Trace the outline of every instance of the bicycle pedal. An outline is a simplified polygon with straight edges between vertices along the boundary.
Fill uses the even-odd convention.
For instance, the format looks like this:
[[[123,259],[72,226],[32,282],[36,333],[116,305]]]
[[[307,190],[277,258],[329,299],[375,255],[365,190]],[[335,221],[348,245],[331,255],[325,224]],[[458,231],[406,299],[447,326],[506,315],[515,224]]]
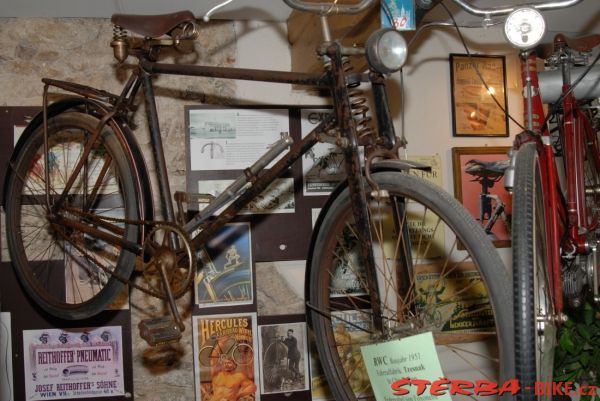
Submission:
[[[174,319],[168,315],[164,317],[145,319],[138,324],[140,335],[149,345],[153,346],[179,341],[182,336],[181,332]]]

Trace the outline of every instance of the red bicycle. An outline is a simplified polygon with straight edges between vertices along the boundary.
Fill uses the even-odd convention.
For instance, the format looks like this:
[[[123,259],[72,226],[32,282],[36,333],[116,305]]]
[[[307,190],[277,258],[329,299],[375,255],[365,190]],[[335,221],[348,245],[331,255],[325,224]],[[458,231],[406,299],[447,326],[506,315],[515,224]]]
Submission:
[[[513,224],[512,231],[513,257],[513,294],[515,337],[515,376],[523,390],[516,395],[518,400],[534,400],[538,398],[535,390],[536,382],[552,382],[558,328],[565,319],[566,304],[572,308],[580,308],[587,296],[599,303],[598,253],[600,237],[600,147],[598,135],[600,128],[597,101],[600,96],[600,55],[590,62],[592,49],[600,44],[600,34],[577,39],[568,39],[563,35],[557,35],[552,44],[537,47],[550,70],[537,73],[536,56],[533,50],[543,38],[546,26],[540,10],[560,9],[578,4],[581,0],[538,3],[513,7],[480,8],[464,6],[464,0],[453,0],[470,13],[481,17],[491,25],[493,17],[507,15],[504,25],[504,33],[509,42],[522,51],[522,78],[525,91],[525,119],[527,127],[515,140],[509,168],[505,172],[505,186],[513,192]],[[548,113],[544,109],[544,103],[549,104]]]
[[[563,35],[557,35],[552,45],[538,47],[540,55],[551,69],[538,73],[536,69],[536,55],[528,51],[523,51],[522,78],[527,93],[525,110],[529,128],[517,137],[512,161],[514,168],[513,219],[520,223],[512,228],[515,325],[515,356],[516,376],[524,390],[518,397],[524,400],[538,399],[534,389],[535,381],[552,382],[553,361],[559,325],[566,319],[564,312],[567,308],[579,308],[590,294],[594,302],[600,302],[598,274],[598,245],[600,237],[600,156],[598,107],[593,104],[600,95],[600,66],[596,65],[599,57],[590,62],[591,49],[600,44],[600,34],[578,39],[568,39]],[[546,116],[542,103],[550,104]],[[529,19],[530,23],[538,17],[532,15]]]

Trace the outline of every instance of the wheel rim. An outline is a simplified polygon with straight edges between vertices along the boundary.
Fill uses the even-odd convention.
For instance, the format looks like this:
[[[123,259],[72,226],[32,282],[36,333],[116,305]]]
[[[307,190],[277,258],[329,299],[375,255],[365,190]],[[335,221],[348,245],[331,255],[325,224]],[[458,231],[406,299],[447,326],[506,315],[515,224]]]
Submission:
[[[458,242],[441,247],[432,240],[425,244],[424,237],[431,235],[430,239],[445,231],[445,224],[430,207],[418,204],[413,199],[406,208],[412,218],[399,218],[395,230],[402,232],[400,227],[420,221],[422,226],[433,230],[406,230],[413,242],[410,259],[419,274],[412,276],[408,274],[404,276],[405,284],[391,284],[403,281],[395,273],[400,251],[405,245],[398,235],[393,243],[387,243],[382,234],[394,229],[384,222],[384,216],[391,212],[391,207],[371,203],[371,218],[376,251],[375,255],[380,271],[378,275],[381,299],[391,301],[383,311],[386,330],[380,334],[372,326],[368,299],[364,296],[366,285],[363,272],[351,265],[357,263],[356,248],[358,244],[350,239],[355,228],[348,222],[350,211],[336,217],[331,230],[341,233],[335,238],[331,237],[324,247],[319,279],[322,283],[320,293],[313,292],[311,297],[319,307],[319,312],[311,314],[318,333],[324,333],[325,338],[318,339],[317,344],[334,344],[328,349],[319,349],[321,358],[329,358],[333,367],[333,375],[340,377],[346,394],[353,393],[359,398],[371,396],[370,385],[358,347],[363,345],[429,331],[433,331],[438,353],[442,352],[442,359],[449,356],[454,359],[453,365],[458,364],[480,378],[498,378],[500,371],[496,331],[488,327],[467,335],[461,330],[450,331],[451,323],[460,323],[458,308],[471,309],[470,316],[493,314],[488,305],[484,307],[478,288],[484,283],[474,281],[462,287],[462,295],[456,293],[462,302],[447,302],[442,295],[447,289],[441,284],[451,279],[468,281],[468,276],[466,251],[458,251]],[[442,368],[446,377],[451,378],[448,369],[450,363],[443,359]],[[464,372],[453,378],[465,379]],[[473,372],[475,366],[480,366],[479,371]],[[395,255],[388,260],[385,254]],[[390,304],[399,306],[391,309]],[[339,290],[345,285],[347,289]],[[468,323],[466,318],[461,322]]]
[[[117,171],[123,171],[123,161],[115,160],[116,143],[114,138],[100,141],[93,148],[60,208],[56,208],[56,203],[81,156],[89,130],[82,128],[82,124],[64,122],[54,126],[50,121],[49,132],[48,158],[44,150],[43,134],[35,134],[21,160],[31,160],[27,165],[17,166],[13,183],[15,194],[15,212],[6,220],[13,233],[9,235],[9,246],[12,258],[22,279],[28,283],[35,299],[49,312],[69,318],[80,318],[85,317],[74,310],[88,309],[90,316],[103,308],[98,302],[106,290],[118,284],[102,267],[113,271],[126,260],[132,264],[132,256],[118,247],[63,224],[65,220],[81,222],[104,232],[114,231],[121,232],[120,236],[131,240],[137,238],[136,228],[115,220],[131,216],[131,208],[126,199],[132,199],[132,189],[125,189]],[[47,203],[46,192],[46,176],[48,179],[50,209]],[[100,224],[102,219],[107,225]]]

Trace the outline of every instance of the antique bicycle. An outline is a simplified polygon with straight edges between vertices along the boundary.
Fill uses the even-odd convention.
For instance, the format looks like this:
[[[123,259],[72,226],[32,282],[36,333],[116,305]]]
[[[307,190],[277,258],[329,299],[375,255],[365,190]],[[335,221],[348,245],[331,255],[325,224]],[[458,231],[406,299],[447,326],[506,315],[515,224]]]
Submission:
[[[540,10],[554,7],[546,2],[525,6],[488,9],[465,8],[468,12],[489,19],[496,16],[506,16],[504,31],[507,40],[521,51],[521,73],[523,84],[526,128],[516,138],[509,168],[505,172],[505,186],[513,191],[513,218],[517,223],[512,230],[513,258],[513,292],[515,335],[515,376],[522,388],[516,398],[525,400],[550,399],[552,394],[536,394],[535,383],[552,382],[558,326],[566,319],[564,301],[572,308],[579,308],[587,297],[600,303],[597,252],[600,219],[599,210],[600,159],[598,106],[593,104],[600,95],[598,84],[600,67],[596,65],[599,57],[590,62],[592,49],[600,43],[600,34],[569,40],[563,35],[556,35],[553,44],[538,46],[545,32],[545,22]],[[545,60],[550,70],[537,72],[536,53]],[[575,5],[581,1],[564,1],[558,7]],[[550,103],[546,116],[543,103]]]
[[[325,41],[316,49],[324,65],[322,73],[301,73],[159,63],[161,49],[172,49],[193,41],[198,35],[196,18],[190,11],[158,16],[113,15],[114,37],[111,44],[118,61],[135,58],[130,77],[119,95],[84,85],[45,78],[43,110],[24,131],[10,160],[5,187],[6,232],[12,263],[25,292],[45,311],[63,319],[82,319],[101,312],[126,285],[168,302],[172,316],[141,323],[141,332],[150,344],[179,339],[185,326],[174,301],[190,289],[204,243],[318,142],[334,143],[343,153],[346,176],[322,209],[314,229],[306,266],[306,303],[310,324],[319,340],[317,347],[331,390],[337,399],[350,400],[371,394],[358,347],[432,330],[443,368],[448,377],[505,380],[513,376],[512,301],[505,299],[511,288],[505,267],[481,228],[450,194],[406,172],[422,166],[398,159],[398,149],[406,144],[396,137],[385,88],[385,76],[400,69],[406,58],[406,42],[396,30],[385,29],[374,32],[364,47],[345,47],[330,38],[326,15],[359,13],[378,2],[367,0],[348,5],[311,3],[285,0],[293,9],[320,14]],[[160,74],[251,80],[317,87],[330,93],[333,112],[315,129],[296,144],[287,133],[219,195],[176,193],[171,195],[154,96],[153,77]],[[155,216],[149,172],[129,124],[140,88],[143,93],[154,155],[162,220]],[[184,202],[205,202],[206,206],[188,220],[175,213],[174,198],[180,211]],[[367,73],[349,71],[348,57],[366,57],[370,67]],[[82,275],[89,275],[95,291],[83,295],[69,278],[81,279]],[[373,123],[361,87],[369,86],[375,103]],[[146,281],[140,284],[131,279],[136,263]],[[418,18],[437,2],[418,2]],[[432,299],[421,299],[419,289],[442,293]],[[51,88],[65,95],[55,102],[48,101]]]
[[[588,300],[600,303],[597,248],[600,237],[600,147],[598,135],[600,130],[597,99],[600,95],[597,84],[600,76],[599,56],[591,60],[591,50],[600,44],[600,34],[576,39],[568,39],[559,33],[552,44],[539,47],[538,52],[550,70],[538,72],[535,65],[536,55],[530,51],[537,35],[543,30],[542,16],[528,9],[521,12],[531,26],[531,37],[521,42],[523,85],[529,95],[525,98],[529,129],[517,137],[514,156],[513,215],[520,223],[513,233],[513,248],[515,327],[515,352],[516,376],[524,385],[532,388],[535,382],[552,381],[555,349],[558,343],[558,328],[566,319],[565,311],[569,308],[577,310]],[[532,390],[521,393],[520,399],[550,398],[549,394],[539,397]],[[546,116],[541,103],[549,103],[549,108]]]
[[[200,364],[205,367],[211,367],[220,363],[223,359],[228,358],[232,359],[236,364],[244,366],[252,363],[254,358],[254,351],[251,345],[242,342],[238,342],[234,337],[220,339],[216,337],[212,337],[209,344],[202,347],[198,354]]]

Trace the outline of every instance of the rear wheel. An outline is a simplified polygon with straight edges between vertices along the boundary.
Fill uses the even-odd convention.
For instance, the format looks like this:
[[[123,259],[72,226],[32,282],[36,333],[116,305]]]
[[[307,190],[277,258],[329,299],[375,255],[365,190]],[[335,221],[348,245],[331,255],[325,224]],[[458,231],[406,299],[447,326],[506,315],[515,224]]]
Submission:
[[[482,229],[456,200],[440,189],[416,177],[401,172],[381,172],[373,175],[384,195],[368,200],[370,221],[379,293],[381,315],[375,317],[367,289],[366,274],[362,265],[349,191],[343,191],[330,205],[317,234],[311,261],[310,284],[310,320],[317,339],[317,348],[332,394],[339,400],[373,399],[373,394],[360,351],[361,346],[432,331],[444,376],[449,379],[501,381],[512,378],[512,325],[510,300],[505,299],[510,287],[504,265]],[[383,322],[382,327],[375,327],[377,319]],[[479,398],[474,395],[453,398]]]
[[[41,123],[24,140],[19,154],[10,166],[5,209],[7,213],[6,220],[7,240],[13,266],[26,292],[48,313],[64,319],[82,319],[96,314],[106,308],[123,288],[123,283],[111,275],[111,272],[127,280],[134,267],[136,255],[124,249],[117,241],[137,242],[139,226],[123,221],[139,218],[133,163],[124,151],[116,135],[107,124],[94,144],[90,139],[98,123],[97,119],[89,115],[76,112],[68,112],[49,118],[47,152],[44,142],[44,131]],[[90,152],[85,156],[84,147],[90,147]]]
[[[522,400],[544,399],[535,395],[533,391],[536,381],[552,382],[554,349],[556,342],[557,327],[553,320],[554,312],[549,273],[549,258],[546,225],[546,212],[540,167],[536,144],[529,143],[522,146],[518,152],[515,167],[515,177],[513,197],[513,218],[517,223],[513,230],[513,274],[515,337],[515,365],[516,377],[520,382],[524,391],[517,396]]]

